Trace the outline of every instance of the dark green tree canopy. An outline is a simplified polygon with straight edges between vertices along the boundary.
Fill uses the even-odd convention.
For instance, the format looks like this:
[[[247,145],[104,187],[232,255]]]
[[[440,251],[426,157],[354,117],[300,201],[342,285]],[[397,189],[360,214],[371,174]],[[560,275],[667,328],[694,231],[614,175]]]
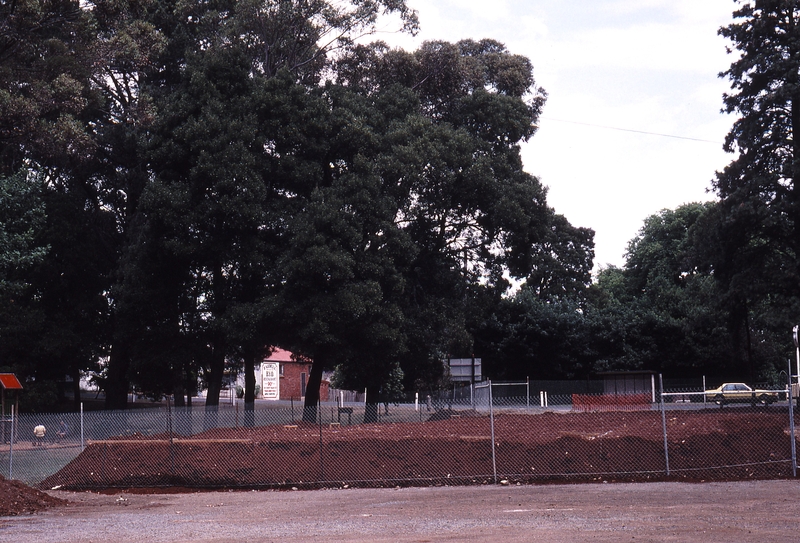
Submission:
[[[800,2],[781,0],[765,2],[740,2],[732,24],[720,29],[720,34],[729,39],[738,56],[721,76],[730,80],[731,92],[724,96],[725,111],[738,116],[726,140],[726,149],[737,154],[729,166],[717,174],[714,186],[721,199],[718,211],[708,222],[707,234],[717,243],[710,244],[707,261],[721,287],[730,329],[738,344],[734,351],[737,364],[751,368],[751,374],[768,359],[779,360],[778,352],[759,353],[758,346],[783,344],[788,348],[789,333],[800,309],[800,189],[797,184],[800,167],[800,144],[794,134],[800,124],[800,28]]]
[[[719,30],[720,34],[729,39],[740,56],[722,76],[730,80],[732,92],[724,96],[725,110],[738,116],[726,140],[726,149],[739,155],[718,175],[714,185],[721,198],[724,216],[721,226],[724,230],[723,237],[730,239],[728,260],[738,260],[741,265],[735,273],[774,273],[788,274],[785,283],[791,289],[785,293],[797,298],[800,293],[798,250],[800,246],[800,191],[796,182],[800,169],[800,145],[793,133],[800,124],[800,5],[797,1],[780,1],[767,2],[744,2],[734,14],[736,22]]]
[[[0,175],[6,180],[41,180],[41,198],[3,224],[3,272],[27,265],[25,329],[8,348],[28,355],[28,376],[58,379],[65,369],[77,384],[81,372],[99,370],[110,408],[123,408],[131,385],[153,396],[190,393],[199,378],[209,390],[207,406],[214,407],[225,376],[242,370],[247,374],[246,401],[253,399],[253,367],[271,344],[312,357],[311,404],[323,370],[338,367],[351,385],[374,393],[398,382],[430,384],[439,379],[444,355],[474,348],[471,308],[501,301],[511,279],[526,282],[528,294],[543,302],[583,303],[593,255],[591,230],[573,227],[546,204],[546,188],[523,168],[519,145],[532,136],[547,94],[534,83],[532,63],[495,40],[430,41],[411,53],[364,41],[385,14],[393,17],[402,31],[417,31],[417,15],[403,0],[299,1],[214,0],[202,3],[143,0],[0,2]],[[58,368],[47,368],[46,360],[61,352]],[[11,178],[23,166],[32,174]]]

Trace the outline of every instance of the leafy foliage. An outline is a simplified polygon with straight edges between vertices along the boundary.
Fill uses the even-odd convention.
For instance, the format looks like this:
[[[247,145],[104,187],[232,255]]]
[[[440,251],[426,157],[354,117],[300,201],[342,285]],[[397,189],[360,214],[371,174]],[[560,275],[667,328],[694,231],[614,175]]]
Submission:
[[[391,50],[381,42],[363,45],[360,38],[375,31],[379,15],[392,14],[406,32],[417,31],[417,14],[402,1],[296,2],[215,1],[202,3],[99,0],[90,4],[56,1],[0,4],[5,19],[0,54],[0,171],[22,203],[3,217],[2,279],[26,270],[15,301],[26,309],[2,332],[6,353],[36,381],[59,381],[66,372],[77,384],[83,372],[101,372],[108,407],[124,407],[131,386],[150,396],[190,394],[201,378],[212,408],[227,377],[245,368],[247,402],[254,398],[253,368],[269,345],[280,345],[314,359],[306,402],[313,406],[323,370],[338,366],[351,385],[368,389],[370,399],[398,393],[399,382],[427,386],[439,380],[445,355],[475,349],[476,315],[504,305],[509,279],[526,282],[518,301],[536,317],[552,354],[561,335],[581,318],[590,277],[593,232],[573,226],[547,206],[545,187],[523,169],[518,145],[532,136],[547,95],[535,85],[531,63],[494,40],[425,43],[416,51]],[[570,354],[549,373],[575,372]],[[32,178],[42,180],[41,202],[28,191]],[[24,164],[30,175],[11,176]]]

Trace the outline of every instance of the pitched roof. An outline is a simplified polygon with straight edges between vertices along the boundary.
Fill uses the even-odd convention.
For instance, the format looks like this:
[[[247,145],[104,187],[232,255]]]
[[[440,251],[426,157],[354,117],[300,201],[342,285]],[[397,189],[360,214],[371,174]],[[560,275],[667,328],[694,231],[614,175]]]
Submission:
[[[290,351],[275,347],[270,347],[274,350],[271,355],[263,360],[263,362],[279,362],[284,363],[307,364],[313,363],[311,359],[305,356],[296,354]]]
[[[289,351],[279,348],[275,348],[274,352],[267,358],[264,360],[271,362],[290,362],[294,361],[293,354]]]
[[[23,388],[20,382],[17,378],[14,373],[0,373],[0,385],[2,385],[3,389],[16,390],[20,390]]]

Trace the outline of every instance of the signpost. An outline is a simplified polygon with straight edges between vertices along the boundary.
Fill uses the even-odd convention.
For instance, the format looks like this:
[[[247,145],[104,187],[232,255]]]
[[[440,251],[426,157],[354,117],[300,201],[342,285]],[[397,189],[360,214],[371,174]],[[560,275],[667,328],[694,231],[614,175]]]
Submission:
[[[280,364],[277,362],[262,362],[261,367],[261,371],[262,387],[261,385],[262,398],[269,400],[280,400]]]
[[[462,359],[449,359],[450,379],[453,382],[465,382],[474,384],[482,381],[482,364],[481,358],[466,358]]]

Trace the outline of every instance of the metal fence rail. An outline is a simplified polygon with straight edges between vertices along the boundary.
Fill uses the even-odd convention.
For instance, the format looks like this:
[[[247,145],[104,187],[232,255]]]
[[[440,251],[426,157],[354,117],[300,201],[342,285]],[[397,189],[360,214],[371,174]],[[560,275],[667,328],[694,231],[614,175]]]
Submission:
[[[509,482],[632,480],[708,480],[794,477],[796,468],[793,410],[785,397],[770,405],[733,405],[721,408],[694,395],[679,403],[673,393],[660,394],[658,403],[630,405],[599,396],[592,403],[603,409],[574,408],[567,395],[563,403],[544,407],[536,395],[494,398],[491,383],[474,387],[471,401],[456,400],[379,406],[377,422],[364,423],[364,403],[325,403],[318,405],[315,423],[302,422],[302,406],[262,401],[247,409],[240,403],[211,410],[167,407],[121,411],[17,416],[14,422],[14,439],[0,445],[0,475],[44,488],[93,488],[133,486],[244,487],[252,488],[345,485],[466,484]],[[42,423],[48,430],[42,444],[37,444],[32,429]]]

